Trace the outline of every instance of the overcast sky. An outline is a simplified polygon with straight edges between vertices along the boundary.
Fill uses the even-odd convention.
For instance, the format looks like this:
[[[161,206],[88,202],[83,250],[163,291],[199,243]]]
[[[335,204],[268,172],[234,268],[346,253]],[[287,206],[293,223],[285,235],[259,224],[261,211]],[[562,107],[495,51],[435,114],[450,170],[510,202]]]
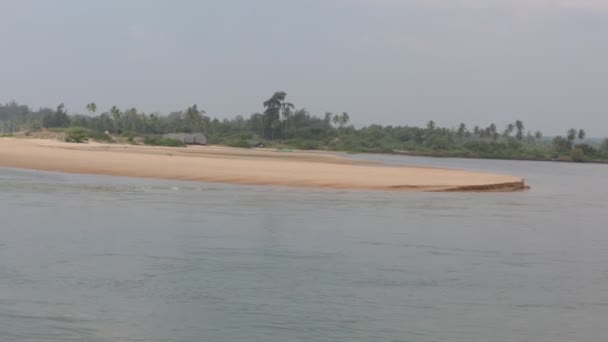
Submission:
[[[496,122],[500,127],[519,118],[531,129],[542,129],[546,135],[560,133],[571,127],[586,128],[590,136],[608,136],[608,0],[194,0],[190,1],[112,0],[95,1],[79,0],[0,0],[0,103],[14,100],[36,107],[65,103],[70,112],[84,112],[85,104],[94,100],[102,111],[114,105],[164,113],[197,104],[212,116],[231,117],[263,110],[261,104],[276,90],[287,91],[289,101],[320,115],[327,111],[349,112],[356,125],[375,123],[399,125],[423,125],[432,118],[441,126],[455,127],[459,122],[483,126]]]

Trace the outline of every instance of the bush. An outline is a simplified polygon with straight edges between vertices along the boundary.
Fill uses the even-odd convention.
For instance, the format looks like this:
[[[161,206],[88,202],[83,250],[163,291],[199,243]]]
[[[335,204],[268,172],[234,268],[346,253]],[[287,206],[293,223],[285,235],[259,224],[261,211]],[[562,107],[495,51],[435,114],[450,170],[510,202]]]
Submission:
[[[65,142],[74,143],[84,143],[88,141],[88,136],[84,134],[80,133],[68,133],[64,139]]]
[[[95,141],[106,142],[113,142],[113,138],[104,132],[96,131],[86,128],[75,126],[74,127],[60,128],[53,128],[48,130],[61,133],[66,133],[65,142],[76,142],[80,143],[88,141],[90,139]]]
[[[320,149],[321,146],[320,146],[319,142],[315,141],[306,140],[301,139],[297,139],[290,141],[287,145],[296,149],[305,150],[316,150]]]
[[[184,147],[187,145],[186,144],[179,140],[170,138],[148,136],[144,138],[144,144],[148,145],[157,146],[178,147]]]
[[[226,142],[226,145],[230,147],[245,148],[251,148],[251,146],[247,140],[239,139],[235,140],[230,140]]]
[[[580,148],[576,148],[572,151],[571,156],[572,161],[577,162],[584,162],[585,160],[585,155],[584,151]]]

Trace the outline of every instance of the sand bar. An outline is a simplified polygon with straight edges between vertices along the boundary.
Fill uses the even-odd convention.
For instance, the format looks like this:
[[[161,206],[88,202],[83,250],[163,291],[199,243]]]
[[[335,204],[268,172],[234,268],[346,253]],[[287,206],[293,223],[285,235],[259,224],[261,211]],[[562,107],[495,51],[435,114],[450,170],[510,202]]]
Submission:
[[[514,191],[526,189],[524,182],[520,177],[445,169],[418,167],[394,167],[376,163],[355,161],[335,155],[316,152],[284,152],[268,150],[254,150],[209,146],[193,146],[182,148],[90,143],[86,144],[72,144],[54,140],[2,138],[0,142],[0,167],[8,167],[65,172],[212,182],[255,185],[267,185],[320,188],[419,191]]]

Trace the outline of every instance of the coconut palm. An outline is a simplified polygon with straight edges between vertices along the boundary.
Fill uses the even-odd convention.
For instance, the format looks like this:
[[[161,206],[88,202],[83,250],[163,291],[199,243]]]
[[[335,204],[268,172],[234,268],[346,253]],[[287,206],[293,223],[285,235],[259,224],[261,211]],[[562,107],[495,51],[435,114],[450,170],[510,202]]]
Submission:
[[[510,136],[513,132],[515,128],[515,126],[511,123],[509,124],[508,124],[504,132],[504,136],[506,137],[510,137]]]
[[[577,136],[577,130],[576,130],[572,128],[568,130],[567,135],[567,140],[571,142],[575,140]]]
[[[344,127],[350,121],[350,117],[348,113],[347,112],[343,112],[341,116],[341,123]]]
[[[586,136],[586,132],[582,129],[581,128],[578,132],[578,139],[583,140]]]
[[[86,109],[92,114],[94,114],[96,111],[97,107],[95,103],[93,102],[90,103],[86,105]]]
[[[462,123],[461,123],[457,131],[457,136],[462,140],[466,134],[467,132],[466,124]]]
[[[523,139],[524,131],[524,127],[525,129],[523,122],[520,120],[516,120],[515,125],[516,130],[517,130],[516,134],[516,138],[519,140],[521,140]]]
[[[112,118],[113,123],[114,131],[116,134],[120,133],[120,130],[122,115],[121,111],[115,106],[113,106],[110,111]]]

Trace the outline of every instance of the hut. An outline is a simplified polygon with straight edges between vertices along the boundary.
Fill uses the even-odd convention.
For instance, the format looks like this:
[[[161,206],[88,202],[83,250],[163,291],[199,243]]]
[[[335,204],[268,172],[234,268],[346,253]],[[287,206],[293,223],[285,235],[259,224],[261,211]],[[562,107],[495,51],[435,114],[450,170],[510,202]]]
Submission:
[[[206,145],[207,141],[206,136],[202,133],[171,133],[169,134],[164,134],[163,137],[166,138],[178,140],[185,144],[192,145]]]

